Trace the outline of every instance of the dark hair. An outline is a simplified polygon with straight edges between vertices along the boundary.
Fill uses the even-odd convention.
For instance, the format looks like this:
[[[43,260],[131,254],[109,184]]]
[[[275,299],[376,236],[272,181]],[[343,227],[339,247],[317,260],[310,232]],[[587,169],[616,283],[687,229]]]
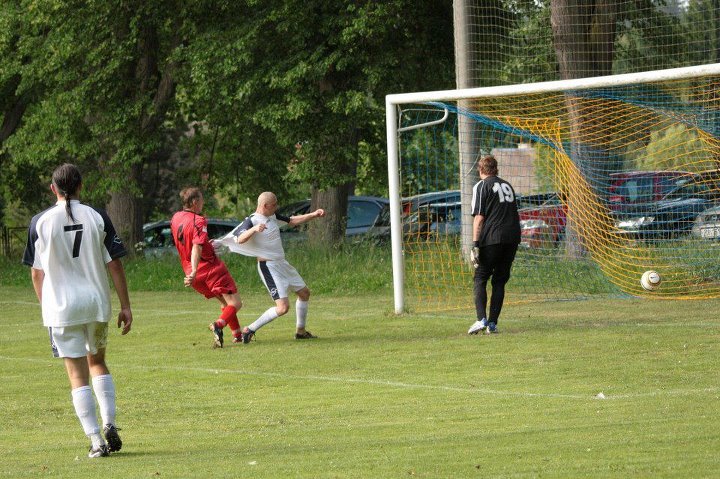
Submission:
[[[478,164],[481,172],[486,175],[491,176],[497,176],[498,172],[498,164],[496,159],[491,155],[486,155],[479,159]]]
[[[184,208],[191,208],[194,201],[198,199],[202,198],[202,194],[201,190],[197,187],[186,187],[181,191],[179,195],[181,199]]]
[[[72,164],[66,163],[56,168],[52,175],[52,182],[58,195],[64,198],[66,202],[66,213],[73,223],[75,222],[71,209],[70,198],[76,195],[82,182],[82,177],[78,168]]]

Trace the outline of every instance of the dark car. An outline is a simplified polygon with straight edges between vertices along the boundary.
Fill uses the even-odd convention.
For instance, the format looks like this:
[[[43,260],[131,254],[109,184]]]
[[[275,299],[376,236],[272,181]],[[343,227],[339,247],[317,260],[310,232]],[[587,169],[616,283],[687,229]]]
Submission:
[[[521,234],[522,246],[532,248],[557,245],[564,235],[566,220],[566,208],[555,191],[530,195],[520,195],[517,200],[521,225]],[[422,203],[425,199],[433,197],[438,198],[448,197],[448,192],[429,193],[421,199],[413,212],[402,218],[403,234],[405,241],[425,240],[444,235],[460,235],[462,228],[461,202],[457,191],[456,201]],[[390,241],[390,217],[389,210],[385,210],[370,234],[379,242]],[[468,214],[467,222],[471,223],[471,218]]]
[[[160,256],[166,254],[177,254],[172,235],[169,220],[163,220],[151,223],[148,223],[143,226],[143,238],[142,247],[145,257],[149,257]],[[225,235],[238,225],[240,221],[233,219],[219,219],[207,218],[208,237],[212,239],[217,239]]]
[[[380,217],[383,210],[389,208],[389,201],[385,198],[370,196],[350,196],[348,199],[348,205],[346,231],[346,237],[352,237],[365,234],[374,226]],[[278,209],[276,213],[289,217],[295,215],[305,214],[309,211],[310,205],[310,200],[303,200],[305,201],[295,202]],[[302,235],[304,229],[304,225],[294,228],[283,226],[281,230],[284,236],[289,239],[299,239]]]
[[[656,202],[660,200],[677,186],[677,182],[692,176],[692,173],[684,171],[631,171],[614,173],[610,175],[610,184],[608,194],[608,203],[611,211],[623,210],[630,206]]]
[[[448,235],[457,235],[461,233],[462,226],[461,203],[459,200],[454,202],[444,202],[432,203],[421,205],[418,209],[403,220],[403,234],[407,240],[415,240],[419,239],[426,240],[432,237]]]
[[[418,210],[420,207],[431,204],[447,203],[447,204],[459,202],[461,201],[461,194],[460,190],[446,190],[442,191],[429,192],[402,198],[401,202],[402,208],[402,216],[406,217]]]
[[[616,226],[623,233],[638,239],[664,239],[673,238],[690,232],[695,224],[696,219],[701,213],[715,205],[720,199],[720,192],[715,184],[703,175],[695,174],[678,181],[679,185],[666,194],[660,201],[642,205],[628,206],[616,212]]]

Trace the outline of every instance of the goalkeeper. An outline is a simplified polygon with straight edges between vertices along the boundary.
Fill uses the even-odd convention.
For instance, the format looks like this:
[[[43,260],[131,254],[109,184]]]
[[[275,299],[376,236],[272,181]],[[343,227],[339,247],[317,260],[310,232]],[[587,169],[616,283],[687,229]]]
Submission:
[[[293,290],[297,296],[296,305],[296,339],[311,339],[316,337],[306,329],[306,320],[310,292],[304,281],[297,271],[285,258],[278,222],[286,223],[292,227],[325,215],[324,209],[319,209],[307,214],[287,217],[274,214],[278,207],[276,195],[271,192],[264,192],[259,195],[256,212],[247,217],[239,226],[219,241],[233,252],[257,258],[259,275],[276,305],[268,309],[251,324],[242,330],[242,343],[249,343],[259,328],[288,312],[289,308],[289,290]]]
[[[483,330],[488,334],[497,332],[497,324],[504,300],[505,286],[510,277],[510,272],[521,238],[519,217],[514,189],[509,183],[498,176],[497,160],[492,156],[484,156],[477,162],[480,180],[473,188],[471,211],[473,218],[473,244],[471,257],[475,268],[474,283],[474,296],[476,308],[477,320],[468,330],[468,334],[477,334]],[[487,282],[492,277],[492,291],[489,311],[487,317]]]

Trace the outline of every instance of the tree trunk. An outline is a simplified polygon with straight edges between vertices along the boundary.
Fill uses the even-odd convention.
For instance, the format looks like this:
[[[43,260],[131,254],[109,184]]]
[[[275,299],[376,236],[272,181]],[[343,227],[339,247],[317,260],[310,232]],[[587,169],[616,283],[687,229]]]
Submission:
[[[326,211],[326,217],[312,221],[308,225],[309,243],[314,246],[339,246],[344,240],[347,219],[348,197],[353,191],[354,187],[352,183],[346,183],[342,185],[333,187],[321,191],[314,187],[312,188],[311,201],[311,212],[320,207]]]
[[[616,0],[551,0],[551,20],[554,46],[558,60],[561,79],[572,79],[612,74],[612,68],[618,9]],[[571,158],[585,178],[593,186],[597,193],[603,195],[607,189],[603,187],[609,180],[609,173],[619,168],[609,153],[609,138],[599,134],[612,126],[612,116],[598,114],[597,107],[586,108],[582,98],[569,92],[565,100],[569,118],[571,138]],[[576,223],[569,214],[566,229],[566,253],[571,257],[580,257],[585,251],[579,240]],[[583,199],[574,197],[573,187],[564,192],[569,204],[581,204]]]
[[[138,44],[138,57],[133,69],[128,69],[128,85],[133,85],[135,89],[127,93],[134,95],[136,102],[142,102],[144,97],[154,91],[152,107],[141,113],[138,119],[139,135],[142,140],[159,136],[168,107],[175,95],[174,64],[170,62],[162,73],[159,69],[158,54],[160,46],[155,25],[146,24],[141,26],[141,34]],[[134,254],[134,245],[143,240],[142,224],[144,219],[143,202],[135,192],[139,185],[144,165],[150,158],[141,156],[137,163],[122,166],[119,170],[113,170],[110,174],[125,175],[120,183],[127,186],[120,190],[111,192],[111,199],[107,206],[107,210],[121,239],[125,242],[130,254]],[[175,45],[179,42],[176,38]]]
[[[135,255],[135,245],[140,242],[143,238],[142,228],[143,224],[143,217],[142,204],[139,198],[132,193],[131,189],[127,188],[120,191],[112,192],[110,200],[107,206],[107,212],[111,219],[119,237],[124,242],[130,256]],[[136,175],[139,169],[138,167],[131,167],[131,176],[134,177],[127,180],[131,184],[137,184],[137,179]]]

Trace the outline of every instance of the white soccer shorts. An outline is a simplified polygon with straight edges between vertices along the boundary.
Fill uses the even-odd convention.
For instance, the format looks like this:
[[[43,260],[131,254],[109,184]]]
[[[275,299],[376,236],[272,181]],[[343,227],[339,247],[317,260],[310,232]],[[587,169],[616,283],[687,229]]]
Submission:
[[[275,300],[288,297],[289,290],[296,292],[306,287],[305,283],[295,268],[284,259],[273,261],[258,261],[258,271],[262,280],[274,301]]]
[[[51,345],[54,357],[63,358],[77,358],[84,357],[88,354],[95,354],[101,349],[107,346],[108,322],[92,322],[89,323],[64,327],[52,327],[48,328],[50,337]]]

